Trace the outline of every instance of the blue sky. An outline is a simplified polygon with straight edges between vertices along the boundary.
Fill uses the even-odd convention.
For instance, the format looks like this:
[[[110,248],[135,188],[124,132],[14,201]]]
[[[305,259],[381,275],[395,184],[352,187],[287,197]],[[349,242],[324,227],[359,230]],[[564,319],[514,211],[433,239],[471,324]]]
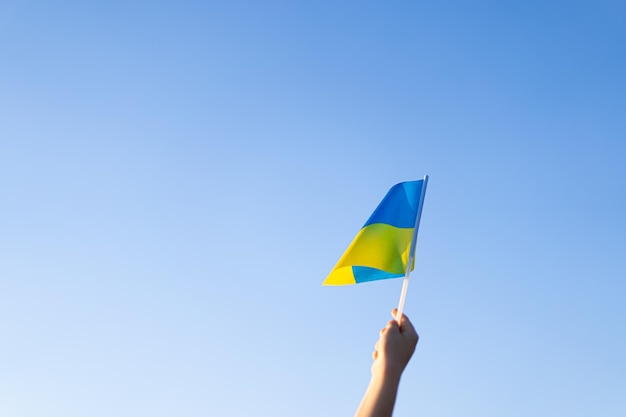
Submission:
[[[401,384],[395,416],[614,416],[626,413],[626,311],[625,296],[626,128],[626,7],[619,1],[419,2],[66,2],[7,1],[0,4],[0,254],[0,415],[10,417],[137,416],[336,416],[353,414],[368,381],[372,348],[400,295],[401,279],[337,288],[321,287],[321,282],[392,184],[430,175],[406,311],[422,337]]]

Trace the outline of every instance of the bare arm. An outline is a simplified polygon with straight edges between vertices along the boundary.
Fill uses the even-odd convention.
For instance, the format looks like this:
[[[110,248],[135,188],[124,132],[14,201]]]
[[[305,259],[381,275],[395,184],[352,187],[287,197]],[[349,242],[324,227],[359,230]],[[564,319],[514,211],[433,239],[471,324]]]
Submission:
[[[415,349],[419,337],[407,316],[403,315],[400,325],[394,320],[389,321],[386,327],[382,329],[373,354],[372,375],[369,386],[354,417],[391,417],[392,415],[401,375],[409,361]],[[395,309],[391,314],[395,316]]]

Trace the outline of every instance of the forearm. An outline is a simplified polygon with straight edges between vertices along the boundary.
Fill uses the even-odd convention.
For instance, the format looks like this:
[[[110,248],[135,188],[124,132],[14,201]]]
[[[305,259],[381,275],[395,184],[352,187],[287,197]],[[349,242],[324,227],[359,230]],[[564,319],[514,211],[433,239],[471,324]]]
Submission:
[[[379,338],[372,355],[374,362],[371,369],[372,376],[369,385],[354,417],[391,417],[395,403],[401,376],[413,353],[418,340],[418,335],[407,317],[403,315],[401,328],[396,320],[389,321],[386,327],[380,331]],[[392,310],[392,316],[396,316],[396,310]]]
[[[388,373],[379,375],[372,375],[370,383],[354,417],[391,417],[393,410],[397,394],[400,378],[400,373]]]

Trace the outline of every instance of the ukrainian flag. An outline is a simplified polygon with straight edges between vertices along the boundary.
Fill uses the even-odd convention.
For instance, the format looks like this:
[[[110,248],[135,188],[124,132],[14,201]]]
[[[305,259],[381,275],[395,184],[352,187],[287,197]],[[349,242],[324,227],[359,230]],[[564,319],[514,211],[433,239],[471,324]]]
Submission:
[[[414,235],[425,189],[427,177],[423,180],[404,182],[397,184],[390,189],[372,215],[359,232],[322,285],[346,285],[404,276],[406,272],[408,261],[415,249]]]

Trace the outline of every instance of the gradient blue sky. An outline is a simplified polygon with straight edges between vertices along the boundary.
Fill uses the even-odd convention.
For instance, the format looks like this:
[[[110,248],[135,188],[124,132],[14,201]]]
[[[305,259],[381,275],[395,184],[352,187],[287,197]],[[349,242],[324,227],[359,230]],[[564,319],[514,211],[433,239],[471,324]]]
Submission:
[[[353,414],[369,379],[370,356],[378,334],[399,298],[401,279],[337,288],[321,287],[321,282],[391,185],[430,174],[417,257],[406,307],[422,338],[401,385],[395,416],[480,417],[561,415],[575,417],[626,415],[626,162],[626,2],[602,1],[189,2],[141,1],[74,2],[6,1],[0,3],[0,413],[3,417],[218,416],[344,416]]]

